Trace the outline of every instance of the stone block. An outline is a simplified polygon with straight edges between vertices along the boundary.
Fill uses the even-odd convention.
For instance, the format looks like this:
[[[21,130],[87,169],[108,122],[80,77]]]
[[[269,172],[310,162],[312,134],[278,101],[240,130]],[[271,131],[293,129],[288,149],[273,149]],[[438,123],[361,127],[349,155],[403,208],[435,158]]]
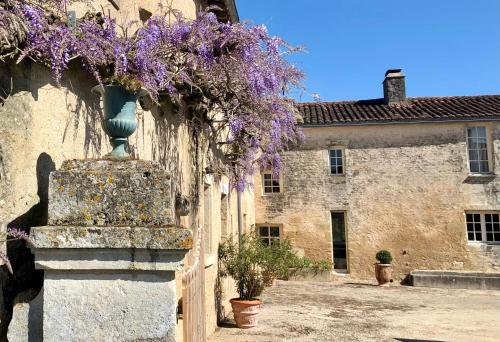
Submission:
[[[176,299],[175,272],[112,271],[104,272],[80,272],[76,271],[69,273],[46,271],[44,282],[44,341],[49,342],[74,341],[98,341],[102,342],[129,341],[175,341],[176,335]]]
[[[191,230],[179,227],[76,227],[72,226],[62,227],[32,227],[32,238],[34,243],[31,247],[35,257],[36,269],[44,269],[43,326],[44,341],[52,342],[69,341],[144,341],[148,340],[175,341],[176,335],[176,294],[175,271],[182,269],[185,254],[192,246]]]
[[[49,196],[48,225],[97,226],[128,226],[157,227],[170,225],[174,220],[174,205],[170,175],[156,162],[136,160],[70,160],[63,163],[61,169],[51,173],[49,181]]]
[[[441,271],[438,270],[419,270],[411,272],[412,285],[418,287],[452,288],[457,289],[471,289],[494,290],[500,290],[500,273],[474,272]]]
[[[30,301],[16,303],[13,307],[12,318],[9,325],[7,337],[10,342],[43,342],[43,289],[35,298]]]

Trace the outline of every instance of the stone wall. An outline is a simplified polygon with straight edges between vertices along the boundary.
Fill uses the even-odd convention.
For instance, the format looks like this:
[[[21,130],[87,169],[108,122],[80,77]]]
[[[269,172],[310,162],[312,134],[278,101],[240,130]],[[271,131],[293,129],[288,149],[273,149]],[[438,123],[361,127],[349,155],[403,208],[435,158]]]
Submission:
[[[48,68],[26,61],[17,65],[13,63],[0,65],[0,95],[10,94],[4,104],[0,104],[0,222],[29,231],[30,227],[46,225],[48,174],[60,167],[63,161],[70,159],[98,158],[110,151],[111,147],[101,127],[102,112],[100,99],[89,91],[96,83],[92,77],[82,71],[78,64],[70,65],[70,69],[63,78],[61,88],[56,87]],[[187,113],[184,108],[178,113],[170,112],[164,108],[156,108],[151,111],[143,111],[138,107],[138,129],[129,139],[131,152],[134,158],[157,161],[171,174],[173,195],[182,194],[190,200],[193,207],[189,216],[177,218],[178,223],[188,227],[203,225],[203,175],[205,157],[200,151],[206,151],[204,137],[195,137],[189,128],[185,118]],[[32,255],[23,244],[10,243],[8,250],[16,276],[8,276],[4,290],[7,319],[0,324],[0,338],[5,335],[6,325],[14,299],[18,293],[34,288],[38,290],[42,285],[40,272],[34,272]],[[101,0],[94,4],[101,5],[121,22],[139,19],[139,6],[154,13],[157,9],[158,0],[141,1],[121,0],[119,12],[107,1]],[[216,205],[212,205],[213,245],[217,246],[221,238],[220,185],[218,181],[214,186],[213,197]],[[173,0],[173,6],[183,12],[186,17],[194,18],[200,5],[196,0]],[[237,229],[236,195],[231,192],[225,215],[229,215],[230,229]],[[208,268],[206,287],[209,294],[215,288],[216,262]],[[216,314],[213,300],[207,299],[208,306],[207,313],[210,332],[215,329]],[[253,224],[253,195],[250,191],[245,198],[249,218],[248,225]],[[234,292],[229,283],[225,291],[229,297]],[[76,8],[78,15],[84,14],[85,8]],[[179,277],[177,287],[181,287]]]
[[[312,258],[332,259],[331,211],[345,211],[349,271],[352,276],[360,278],[373,278],[374,254],[382,248],[393,252],[395,279],[403,278],[413,269],[430,269],[499,270],[499,246],[468,243],[466,234],[465,210],[500,210],[500,180],[496,177],[486,180],[469,177],[467,161],[466,134],[467,123],[429,123],[425,124],[403,124],[305,128],[305,144],[283,155],[283,193],[263,196],[261,180],[256,176],[256,222],[281,224],[285,236],[289,237],[297,248]],[[328,148],[345,147],[345,175],[330,175]],[[488,126],[495,153],[500,147],[500,124],[491,122],[480,124]],[[500,170],[500,161],[493,152],[494,170]]]

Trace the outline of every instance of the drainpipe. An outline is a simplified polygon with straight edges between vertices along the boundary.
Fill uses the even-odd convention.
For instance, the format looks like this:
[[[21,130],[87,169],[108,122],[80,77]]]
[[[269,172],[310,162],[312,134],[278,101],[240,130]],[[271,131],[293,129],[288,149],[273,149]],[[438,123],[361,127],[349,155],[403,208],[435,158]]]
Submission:
[[[239,243],[241,244],[243,232],[243,217],[241,201],[242,194],[240,190],[238,188],[237,190],[237,215],[238,229],[238,233]]]

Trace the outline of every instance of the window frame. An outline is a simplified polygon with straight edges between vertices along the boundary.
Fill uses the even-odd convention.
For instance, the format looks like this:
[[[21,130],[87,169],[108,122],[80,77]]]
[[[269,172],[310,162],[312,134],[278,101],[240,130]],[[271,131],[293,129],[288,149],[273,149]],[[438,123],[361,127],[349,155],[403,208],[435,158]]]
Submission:
[[[282,171],[277,179],[275,179],[275,177],[272,171],[268,170],[262,172],[261,180],[262,186],[262,195],[265,196],[271,195],[275,195],[283,193],[282,175]],[[266,192],[266,179],[266,175],[270,175],[271,177],[271,182],[276,181],[278,182],[278,191],[274,191]],[[267,186],[267,188],[269,188],[273,189],[277,187],[274,185],[269,185],[271,186]]]
[[[327,152],[328,158],[328,168],[329,166],[328,174],[334,176],[345,176],[346,170],[346,159],[345,148],[340,146],[333,146],[328,149],[328,154]],[[331,151],[335,151],[333,150],[337,150],[341,151],[341,159],[342,163],[341,165],[342,169],[342,173],[332,173],[332,162]],[[338,168],[338,165],[335,167]]]
[[[273,239],[280,241],[281,241],[283,237],[283,233],[282,224],[264,223],[262,224],[257,224],[256,227],[258,237],[262,240],[263,239],[268,239],[270,243],[272,238]],[[269,228],[278,228],[278,236],[276,237],[271,236],[271,229]],[[268,228],[268,232],[267,236],[263,236],[259,233],[261,228]],[[267,246],[271,246],[271,244],[267,244]]]
[[[465,233],[468,244],[481,244],[496,245],[500,245],[500,239],[495,240],[495,234],[493,229],[492,231],[493,237],[493,241],[487,241],[486,219],[486,215],[490,214],[494,214],[499,216],[499,221],[490,221],[493,222],[500,222],[500,211],[488,210],[468,210],[470,211],[465,211],[464,215],[465,223]],[[467,214],[473,215],[475,214],[480,215],[480,222],[479,220],[481,231],[480,229],[481,235],[481,240],[476,240],[476,234],[474,230],[474,240],[470,240],[468,234],[469,232],[468,227],[468,223],[471,223],[467,219]]]
[[[468,125],[465,127],[466,145],[467,169],[470,175],[480,176],[483,175],[491,175],[494,173],[493,152],[493,147],[491,141],[490,127],[486,125]],[[486,145],[486,149],[488,172],[483,172],[480,171],[476,172],[471,170],[470,146],[469,139],[469,128],[484,128],[485,130]]]

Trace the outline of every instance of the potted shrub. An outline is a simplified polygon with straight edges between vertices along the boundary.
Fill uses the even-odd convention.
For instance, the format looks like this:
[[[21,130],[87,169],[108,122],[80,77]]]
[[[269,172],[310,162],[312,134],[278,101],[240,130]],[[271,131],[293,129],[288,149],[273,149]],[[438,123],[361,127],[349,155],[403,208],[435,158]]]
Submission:
[[[377,264],[375,262],[375,273],[377,281],[380,286],[387,286],[392,280],[392,267],[391,263],[393,259],[391,253],[386,250],[380,250],[376,255]]]
[[[263,257],[262,253],[263,249],[260,239],[253,234],[249,234],[242,237],[239,244],[231,237],[219,246],[220,276],[224,277],[229,276],[233,278],[236,283],[236,287],[239,297],[230,300],[236,324],[240,328],[249,328],[257,326],[258,322],[258,314],[260,309],[261,301],[257,298],[262,292],[264,288],[264,283],[262,273]]]
[[[266,286],[275,286],[276,279],[287,279],[290,268],[297,264],[298,257],[293,249],[292,245],[288,239],[281,240],[278,240],[270,246],[263,245],[262,252],[262,266],[261,266],[264,284]]]

